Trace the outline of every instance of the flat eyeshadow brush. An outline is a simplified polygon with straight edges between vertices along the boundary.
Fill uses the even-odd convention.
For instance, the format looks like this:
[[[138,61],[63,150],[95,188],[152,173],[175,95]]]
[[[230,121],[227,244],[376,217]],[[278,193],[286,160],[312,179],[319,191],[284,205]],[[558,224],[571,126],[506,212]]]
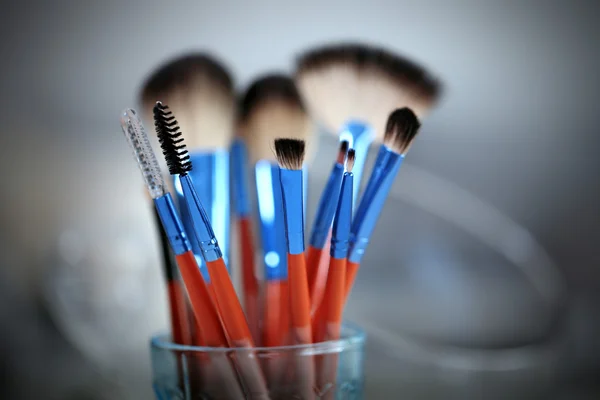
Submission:
[[[248,324],[225,264],[222,253],[206,212],[195,190],[195,186],[189,173],[192,169],[192,164],[176,119],[167,106],[159,102],[153,107],[156,131],[170,174],[179,176],[184,196],[184,200],[192,220],[196,239],[197,239],[212,282],[218,309],[231,347],[253,348],[254,344]],[[247,354],[237,354],[235,359],[244,385],[248,392],[258,399],[269,399],[266,384],[256,357],[252,352]]]
[[[285,345],[289,334],[289,317],[287,301],[288,277],[284,217],[279,179],[280,170],[272,150],[273,140],[279,137],[295,137],[309,140],[314,134],[314,130],[293,80],[288,76],[280,74],[267,74],[253,81],[241,98],[239,110],[239,132],[247,146],[250,162],[254,171],[260,231],[260,241],[262,245],[264,274],[264,305],[262,323],[262,345],[270,347]],[[313,154],[309,148],[308,154]]]

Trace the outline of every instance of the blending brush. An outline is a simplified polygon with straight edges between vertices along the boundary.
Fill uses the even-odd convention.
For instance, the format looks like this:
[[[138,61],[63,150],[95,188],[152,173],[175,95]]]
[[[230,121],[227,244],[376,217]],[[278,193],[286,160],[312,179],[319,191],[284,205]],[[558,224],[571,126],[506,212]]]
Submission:
[[[317,48],[300,55],[296,65],[296,81],[310,112],[316,120],[325,125],[327,130],[350,142],[350,147],[356,149],[357,156],[354,168],[355,181],[354,190],[354,204],[356,202],[368,149],[373,141],[381,142],[384,134],[384,122],[391,111],[400,107],[410,107],[422,118],[437,102],[440,92],[440,85],[424,68],[409,60],[381,48],[365,45],[348,43]]]
[[[312,333],[310,311],[310,297],[306,272],[304,237],[304,228],[303,165],[305,153],[305,142],[302,140],[281,138],[274,141],[277,159],[280,167],[280,185],[282,193],[285,225],[285,235],[287,243],[287,252],[290,308],[294,344],[312,344]],[[306,357],[298,357],[296,365],[297,378],[301,382],[302,398],[314,398],[314,371],[311,359]]]
[[[357,272],[371,235],[397,173],[404,159],[420,128],[420,123],[417,116],[408,108],[402,108],[394,111],[390,114],[386,124],[384,144],[381,146],[379,162],[372,172],[368,185],[369,190],[365,192],[355,213],[352,225],[350,240],[350,250],[348,256],[345,298],[349,295]]]
[[[189,174],[192,169],[192,164],[176,119],[167,106],[158,101],[153,110],[157,135],[170,173],[179,176],[185,203],[192,221],[194,230],[211,279],[218,308],[231,347],[239,347],[250,348],[254,347],[251,333],[242,308],[227,270],[219,244],[213,230],[207,214],[195,190],[194,184]],[[258,399],[269,399],[265,381],[254,353],[236,355],[237,362],[243,382],[250,393]]]
[[[259,305],[259,286],[256,274],[255,265],[255,259],[254,242],[252,230],[252,217],[250,211],[249,197],[247,183],[247,174],[248,162],[247,149],[242,137],[237,137],[232,144],[230,149],[232,170],[232,180],[233,184],[232,188],[234,203],[234,210],[237,221],[241,268],[243,301],[244,308],[250,329],[255,343],[260,342],[260,328],[259,324],[260,320]]]
[[[306,112],[297,89],[292,79],[282,74],[269,74],[255,80],[249,87],[240,101],[239,114],[239,131],[247,146],[251,167],[254,171],[264,268],[264,306],[262,322],[263,346],[280,346],[285,344],[288,336],[289,326],[287,283],[288,279],[284,217],[279,179],[280,171],[272,150],[273,140],[279,137],[309,139],[314,133],[313,126]]]
[[[210,220],[220,244],[227,264],[229,253],[230,205],[229,188],[229,146],[234,134],[235,116],[235,95],[233,81],[225,66],[207,54],[201,53],[191,53],[169,61],[151,74],[143,86],[141,98],[145,110],[150,115],[156,101],[162,101],[169,105],[176,114],[181,128],[187,135],[190,157],[196,168],[191,174],[198,196],[206,208]],[[183,194],[178,178],[174,177],[174,185],[177,196],[178,204],[188,236],[194,235],[191,218],[182,206]],[[209,277],[203,264],[200,249],[192,239],[193,250],[201,266],[205,278],[209,283]]]
[[[326,272],[326,268],[319,268],[322,256],[330,231],[336,209],[336,205],[344,172],[344,165],[349,145],[348,141],[342,141],[340,145],[336,159],[325,187],[321,195],[317,210],[313,224],[307,254],[307,274],[311,299],[311,304],[315,305],[320,303],[324,290],[323,279],[319,276]]]
[[[121,123],[123,131],[141,171],[149,193],[154,203],[161,227],[173,253],[181,274],[197,321],[197,334],[200,342],[196,345],[215,347],[226,347],[228,343],[216,306],[213,302],[200,271],[190,243],[174,205],[170,193],[166,190],[161,171],[147,135],[141,122],[134,110],[128,109],[121,114]],[[211,379],[226,385],[228,393],[235,395],[240,394],[235,373],[226,358],[214,357],[213,362],[214,371],[217,375]]]

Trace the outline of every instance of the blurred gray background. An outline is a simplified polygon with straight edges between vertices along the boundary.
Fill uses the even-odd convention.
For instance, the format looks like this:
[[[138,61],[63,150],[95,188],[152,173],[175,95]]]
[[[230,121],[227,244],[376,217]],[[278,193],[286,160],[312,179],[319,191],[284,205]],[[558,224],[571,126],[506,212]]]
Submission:
[[[546,398],[583,399],[600,366],[600,259],[596,243],[600,240],[599,117],[597,94],[600,87],[600,8],[596,1],[534,2],[420,1],[323,2],[307,0],[299,2],[256,1],[252,2],[56,2],[28,1],[4,6],[0,15],[0,122],[0,166],[6,172],[1,191],[0,230],[0,384],[7,398],[89,399],[150,398],[148,338],[151,333],[166,328],[166,308],[151,220],[138,172],[120,132],[117,116],[123,108],[135,106],[140,82],[159,62],[189,50],[209,50],[230,67],[241,90],[258,74],[272,70],[291,71],[295,54],[312,46],[336,40],[356,40],[386,46],[425,65],[445,83],[444,99],[427,119],[402,171],[371,246],[347,315],[363,325],[373,326],[367,362],[368,398]],[[324,132],[316,164],[312,166],[309,215],[314,208],[336,141]],[[477,368],[492,368],[486,360],[525,347],[532,361],[526,374],[509,361],[504,374],[477,375]],[[426,342],[428,362],[421,353],[408,362],[403,339]],[[464,364],[440,362],[449,347],[458,353]],[[558,368],[544,371],[546,350]],[[540,387],[529,390],[527,382],[539,382]]]

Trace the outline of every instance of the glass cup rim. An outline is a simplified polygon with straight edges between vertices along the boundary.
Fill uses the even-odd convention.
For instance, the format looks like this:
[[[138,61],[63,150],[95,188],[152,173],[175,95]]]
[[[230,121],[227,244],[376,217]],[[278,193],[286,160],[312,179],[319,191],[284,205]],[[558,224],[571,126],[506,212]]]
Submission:
[[[174,343],[168,339],[169,335],[166,333],[158,333],[152,336],[150,342],[152,348],[161,350],[172,351],[187,351],[209,353],[237,353],[250,351],[261,353],[271,353],[295,351],[307,355],[311,355],[333,353],[339,353],[345,350],[364,343],[366,339],[366,332],[357,325],[349,322],[344,322],[342,326],[342,333],[346,332],[345,336],[337,340],[333,340],[318,343],[294,345],[278,346],[274,347],[232,348],[182,345]]]

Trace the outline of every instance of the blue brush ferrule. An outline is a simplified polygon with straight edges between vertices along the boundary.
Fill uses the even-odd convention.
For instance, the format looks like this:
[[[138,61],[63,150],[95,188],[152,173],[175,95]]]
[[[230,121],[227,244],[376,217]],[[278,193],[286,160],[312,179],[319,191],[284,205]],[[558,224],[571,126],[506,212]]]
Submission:
[[[374,132],[366,123],[351,120],[346,123],[341,130],[339,136],[340,141],[347,140],[349,143],[349,147],[356,150],[355,159],[353,170],[355,184],[353,190],[353,204],[357,204],[357,199],[360,187],[360,185],[369,148],[374,138]]]
[[[154,199],[154,203],[160,218],[172,250],[175,255],[180,255],[186,253],[192,249],[179,216],[176,210],[170,192],[158,198]]]
[[[260,160],[255,166],[255,180],[257,192],[257,197],[258,213],[260,221],[261,243],[263,251],[263,256],[265,277],[266,281],[283,280],[287,279],[287,247],[285,235],[285,226],[282,195],[280,184],[280,170],[278,165],[265,160]]]
[[[382,171],[374,185],[370,199],[363,198],[359,207],[363,209],[358,213],[352,224],[350,239],[350,249],[348,261],[355,263],[360,263],[368,244],[369,240],[388,195],[395,178],[404,158],[401,154],[392,153],[383,165]]]
[[[287,243],[287,247],[288,253],[294,255],[303,253],[305,249],[304,242],[304,233],[303,224],[304,220],[303,211],[303,175],[302,170],[296,170],[280,169],[280,178],[284,212]]]
[[[233,182],[233,194],[235,210],[236,214],[241,217],[247,217],[250,213],[250,209],[247,184],[247,167],[248,163],[247,158],[247,150],[245,144],[241,138],[236,138],[232,144],[230,149],[231,157],[231,162]]]
[[[334,220],[332,232],[330,254],[332,258],[340,259],[347,257],[349,248],[349,241],[352,218],[353,172],[346,172],[343,176],[340,193]]]
[[[205,262],[210,262],[215,261],[222,257],[222,253],[214,233],[208,216],[195,190],[193,182],[189,174],[179,178],[190,218],[193,224],[195,235],[203,257]]]
[[[336,163],[333,167],[327,183],[322,193],[315,217],[310,240],[310,245],[315,248],[320,249],[324,248],[334,215],[336,211],[342,178],[344,174],[344,169],[343,165]]]

